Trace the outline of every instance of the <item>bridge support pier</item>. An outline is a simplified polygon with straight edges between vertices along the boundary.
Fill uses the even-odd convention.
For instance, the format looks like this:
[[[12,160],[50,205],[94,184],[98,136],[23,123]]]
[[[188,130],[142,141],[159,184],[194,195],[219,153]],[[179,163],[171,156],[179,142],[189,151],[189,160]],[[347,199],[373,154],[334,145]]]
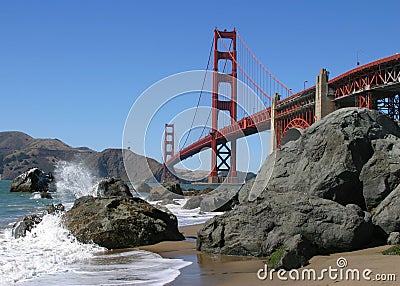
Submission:
[[[328,82],[329,72],[325,69],[321,69],[319,74],[316,78],[316,82],[315,105],[315,122],[323,118],[323,117],[336,110],[336,106],[329,95]]]
[[[164,139],[164,157],[162,181],[163,183],[169,181],[174,180],[175,178],[173,174],[169,171],[167,166],[166,163],[174,154],[174,124],[165,124]]]
[[[270,154],[272,154],[277,147],[277,142],[278,140],[277,135],[276,124],[275,120],[276,108],[277,104],[280,99],[280,97],[278,93],[275,93],[272,102],[271,106],[270,123]]]
[[[237,117],[237,65],[236,34],[236,30],[230,31],[220,31],[216,29],[214,31],[214,66],[213,81],[212,104],[212,130],[211,134],[212,138],[211,147],[212,151],[211,166],[211,172],[208,181],[211,183],[222,183],[219,177],[226,174],[228,183],[237,183],[236,158],[236,140],[232,140],[229,147],[226,142],[217,142],[217,133],[219,128],[218,123],[219,110],[227,110],[230,114],[232,124],[236,123]],[[229,85],[231,89],[230,100],[220,100],[219,95],[219,89],[221,84]],[[230,73],[220,73],[218,68],[219,64],[219,60],[223,60],[230,61],[232,69]],[[227,39],[232,41],[232,50],[226,50],[220,51],[218,48],[218,39]],[[227,172],[222,175],[221,172]]]

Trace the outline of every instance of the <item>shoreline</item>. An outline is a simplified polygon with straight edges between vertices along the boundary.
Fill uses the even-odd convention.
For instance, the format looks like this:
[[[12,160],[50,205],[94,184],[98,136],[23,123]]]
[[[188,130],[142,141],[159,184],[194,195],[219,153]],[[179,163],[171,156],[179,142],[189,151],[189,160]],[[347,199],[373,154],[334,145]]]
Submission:
[[[173,282],[166,284],[172,286],[179,286],[184,285],[197,286],[220,285],[218,286],[235,285],[241,286],[246,285],[300,285],[364,285],[368,284],[373,285],[396,285],[400,279],[400,268],[396,266],[400,264],[400,256],[386,255],[382,255],[382,251],[391,247],[388,245],[341,253],[337,253],[325,256],[319,255],[312,258],[309,265],[299,269],[299,273],[304,269],[315,269],[318,274],[322,269],[333,268],[337,267],[337,259],[343,257],[348,261],[348,265],[347,269],[359,269],[361,273],[366,268],[373,270],[372,277],[376,274],[396,274],[396,281],[366,281],[361,277],[360,281],[332,280],[326,274],[324,279],[319,281],[295,281],[291,280],[283,281],[278,279],[276,275],[272,279],[259,280],[256,275],[258,270],[264,267],[265,258],[262,258],[208,254],[196,251],[196,242],[197,232],[204,224],[198,224],[196,225],[178,227],[187,239],[184,241],[170,241],[162,242],[154,245],[139,247],[138,249],[144,250],[156,253],[160,255],[164,258],[174,258],[181,259],[192,262],[192,264],[179,270],[180,274]]]

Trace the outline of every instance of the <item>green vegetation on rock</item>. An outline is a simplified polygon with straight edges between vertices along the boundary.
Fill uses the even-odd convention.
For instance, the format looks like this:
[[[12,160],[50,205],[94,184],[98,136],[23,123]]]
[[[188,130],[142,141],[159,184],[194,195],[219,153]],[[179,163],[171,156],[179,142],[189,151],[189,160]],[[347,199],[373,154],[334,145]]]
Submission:
[[[278,265],[283,254],[285,250],[285,248],[282,244],[282,246],[272,253],[269,258],[267,263],[270,267],[274,268]]]
[[[396,245],[382,252],[383,255],[400,255],[400,245]]]

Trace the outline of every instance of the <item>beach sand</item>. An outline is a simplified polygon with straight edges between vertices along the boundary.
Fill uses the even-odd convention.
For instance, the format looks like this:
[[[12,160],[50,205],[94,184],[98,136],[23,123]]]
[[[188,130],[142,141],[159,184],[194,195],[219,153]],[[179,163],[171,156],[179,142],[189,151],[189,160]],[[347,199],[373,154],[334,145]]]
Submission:
[[[329,279],[327,273],[322,281],[295,281],[291,280],[285,281],[279,280],[275,274],[273,279],[259,280],[256,274],[259,269],[264,267],[265,259],[245,257],[205,254],[195,250],[196,246],[195,238],[202,225],[180,227],[180,230],[188,240],[184,241],[174,242],[163,242],[150,246],[140,247],[140,249],[146,250],[157,253],[166,258],[177,258],[192,262],[191,265],[180,270],[181,274],[178,278],[168,285],[181,285],[198,286],[219,285],[223,286],[228,285],[238,285],[242,286],[253,285],[346,285],[399,285],[400,277],[400,256],[385,256],[380,253],[391,246],[383,246],[350,252],[333,254],[328,256],[316,256],[311,259],[309,264],[306,269],[315,269],[317,274],[321,273],[321,269],[338,268],[337,263],[338,258],[343,257],[347,260],[348,266],[342,269],[359,269],[362,276],[362,271],[367,268],[372,270],[371,281],[364,281],[361,276],[361,281],[333,280]],[[396,274],[396,281],[373,281],[375,274]],[[305,268],[300,268],[299,273]]]

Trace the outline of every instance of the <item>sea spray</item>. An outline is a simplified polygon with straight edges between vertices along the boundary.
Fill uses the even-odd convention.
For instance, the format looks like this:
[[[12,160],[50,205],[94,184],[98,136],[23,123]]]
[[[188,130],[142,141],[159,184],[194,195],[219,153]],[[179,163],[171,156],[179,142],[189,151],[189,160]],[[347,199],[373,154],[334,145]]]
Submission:
[[[57,194],[59,198],[62,202],[67,203],[71,200],[71,195],[73,199],[88,195],[95,195],[96,193],[95,184],[96,186],[96,179],[84,164],[80,162],[71,162],[61,161],[57,163],[54,173],[56,181]]]
[[[93,244],[83,244],[77,241],[61,224],[61,219],[59,215],[45,215],[41,223],[36,226],[31,232],[27,232],[25,237],[14,239],[10,229],[4,230],[0,235],[0,271],[2,274],[0,280],[0,285],[5,285],[23,280],[30,279],[46,274],[64,271],[68,269],[67,265],[77,261],[81,261],[93,257],[94,253],[104,251],[105,249]]]

